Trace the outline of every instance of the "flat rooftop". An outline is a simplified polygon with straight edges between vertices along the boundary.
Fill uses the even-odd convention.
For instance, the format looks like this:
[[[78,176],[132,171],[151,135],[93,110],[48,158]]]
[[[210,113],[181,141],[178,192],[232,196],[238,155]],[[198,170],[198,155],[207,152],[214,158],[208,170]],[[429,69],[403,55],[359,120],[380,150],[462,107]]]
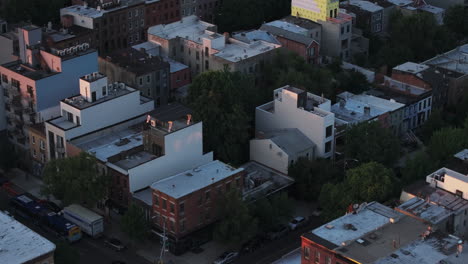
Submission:
[[[276,37],[269,32],[265,30],[261,29],[258,30],[251,30],[239,32],[233,34],[233,38],[248,43],[259,40],[263,40],[263,41],[280,45],[282,44],[276,39]]]
[[[429,201],[416,197],[415,197],[398,206],[397,210],[403,213],[406,212],[411,215],[413,215],[430,223],[436,225],[448,218],[452,213],[452,211]]]
[[[15,61],[14,61],[6,63],[2,65],[1,66],[6,68],[23,76],[29,79],[37,81],[57,74],[60,74],[60,72],[55,72],[49,71],[49,72],[43,69],[37,68],[27,64],[23,63],[19,60]]]
[[[183,197],[201,189],[216,183],[235,174],[243,171],[244,169],[240,168],[236,169],[218,160],[216,160],[206,164],[159,181],[152,184],[151,188],[166,194],[176,199]]]
[[[158,131],[159,133],[166,134],[182,129],[193,124],[193,119],[191,118],[193,111],[189,108],[179,103],[172,103],[167,105],[159,107],[148,114],[149,129],[153,131]],[[172,122],[172,124],[169,123]]]
[[[342,246],[344,242],[346,246],[348,243],[365,235],[370,232],[382,227],[390,223],[391,219],[397,220],[403,215],[377,202],[372,202],[366,205],[364,204],[359,212],[355,214],[351,213],[343,216],[334,220],[311,231],[312,234],[328,242],[335,246],[333,249]]]
[[[274,27],[289,31],[290,32],[298,34],[306,35],[309,30],[310,29],[305,28],[300,26],[300,23],[297,24],[290,22],[289,23],[287,19],[282,20],[277,20],[263,24],[265,25]],[[320,28],[320,26],[317,26],[317,28]],[[314,27],[315,28],[316,28],[315,24]]]
[[[298,153],[314,147],[316,146],[312,141],[296,128],[288,128],[286,129],[279,129],[265,132],[262,136],[266,139],[269,139],[275,143],[275,144],[289,155],[294,155]]]
[[[144,49],[145,52],[153,56],[160,56],[160,45],[156,43],[148,41],[146,42],[145,42],[132,46],[133,49],[140,50]]]
[[[454,157],[455,157],[463,161],[468,161],[468,149],[465,149],[455,154]]]
[[[437,56],[422,63],[431,65],[461,73],[465,75],[468,74],[468,44],[465,44],[443,54]]]
[[[170,67],[169,63],[165,61],[159,56],[154,56],[150,55],[143,51],[132,48],[126,48],[126,49],[115,51],[105,57],[106,60],[113,64],[117,65],[126,71],[131,72],[137,75],[141,75],[165,69]]]
[[[262,40],[250,41],[252,42],[248,43],[234,39],[235,38],[230,38],[229,43],[224,46],[221,50],[213,55],[228,61],[235,62],[241,61],[241,60],[256,56],[275,49],[281,47],[281,45],[267,42]]]
[[[62,13],[62,9],[64,13],[65,12],[76,14],[80,16],[92,18],[97,18],[102,16],[106,13],[116,11],[120,9],[124,9],[130,6],[136,5],[138,4],[142,4],[146,1],[144,0],[122,0],[116,5],[110,5],[110,7],[105,7],[105,6],[99,10],[95,8],[88,6],[89,7],[85,7],[82,5],[75,5],[67,7],[61,9],[61,15]]]
[[[294,179],[254,161],[250,161],[240,166],[245,171],[246,175],[244,179],[244,188],[243,195],[245,199],[255,200],[269,195],[285,188],[293,184],[294,183]]]
[[[29,261],[49,253],[53,252],[56,248],[54,244],[14,219],[0,211],[0,258],[2,263],[15,264],[27,263]]]
[[[319,23],[312,21],[311,20],[293,16],[288,16],[282,19],[282,21],[283,21],[294,24],[298,26],[309,30],[314,29],[319,29],[322,27]]]
[[[405,6],[413,4],[413,0],[386,0],[389,2],[395,5],[400,6]]]
[[[445,9],[437,7],[432,5],[426,4],[420,6],[417,8],[426,12],[434,14],[438,14],[445,13]]]
[[[98,159],[103,162],[107,162],[109,158],[116,155],[120,153],[143,145],[143,138],[142,134],[141,129],[132,128],[128,128],[120,131],[112,131],[98,137],[94,137],[87,141],[76,144],[76,148],[77,147],[93,155]]]
[[[192,16],[183,17],[180,21],[164,25],[158,25],[148,28],[148,35],[152,35],[160,37],[164,39],[173,39],[178,37],[186,39],[197,43],[201,43],[202,39],[200,38],[205,34],[205,30],[216,27],[215,25],[202,21],[196,16],[192,15]]]
[[[451,211],[458,211],[468,209],[468,201],[447,191],[432,187],[427,183],[422,181],[413,184],[404,188],[403,190],[408,193],[412,194],[416,196],[429,201],[432,203],[442,207]]]
[[[142,202],[151,207],[152,205],[153,200],[152,195],[152,189],[148,187],[143,190],[138,191],[133,193],[133,198],[138,200]]]
[[[428,69],[429,67],[429,66],[422,64],[415,63],[411,62],[407,62],[400,65],[394,67],[393,70],[396,70],[409,73],[413,73],[415,74]]]
[[[144,151],[139,151],[141,152],[134,153],[125,157],[122,159],[112,163],[113,164],[118,167],[119,167],[124,170],[128,170],[150,161],[159,157],[151,153]]]
[[[430,174],[426,179],[426,181],[429,181],[429,179],[436,178],[439,176],[443,176],[439,180],[443,182],[445,176],[445,178],[450,177],[457,179],[466,183],[468,183],[468,175],[463,174],[449,169],[444,167]]]
[[[356,0],[350,0],[349,3],[354,6],[356,6],[363,10],[365,10],[369,12],[377,12],[383,10],[383,8],[382,7],[378,5],[368,1]]]

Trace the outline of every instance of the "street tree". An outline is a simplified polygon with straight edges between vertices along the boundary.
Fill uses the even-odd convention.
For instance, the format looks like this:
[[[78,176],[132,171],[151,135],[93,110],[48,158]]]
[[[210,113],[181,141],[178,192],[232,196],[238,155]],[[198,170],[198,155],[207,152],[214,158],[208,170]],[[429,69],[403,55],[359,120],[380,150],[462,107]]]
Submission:
[[[434,131],[438,130],[446,126],[446,124],[443,118],[442,114],[442,110],[438,109],[434,109],[431,113],[429,117],[426,122],[422,125],[420,132],[422,140],[425,142],[429,142],[430,139]]]
[[[359,124],[349,127],[346,132],[345,154],[346,158],[353,158],[362,163],[372,161],[379,162],[387,166],[393,166],[400,156],[400,143],[397,137],[387,128],[382,127],[379,122],[364,122]]]
[[[18,157],[18,156],[15,151],[13,144],[9,141],[7,137],[6,136],[4,137],[0,137],[0,169],[4,169],[2,170],[7,171],[10,169],[15,167],[17,163]]]
[[[56,248],[54,254],[54,263],[59,264],[76,264],[80,263],[80,255],[78,251],[67,243],[63,241],[57,241],[55,242]]]
[[[445,127],[433,133],[428,147],[428,151],[430,155],[432,160],[438,161],[442,164],[456,153],[463,149],[468,147],[468,138],[466,132],[464,128]]]
[[[227,244],[237,245],[247,240],[256,234],[258,227],[258,220],[253,217],[246,203],[242,199],[241,194],[236,190],[230,190],[220,202],[219,213],[221,217],[221,221],[216,224],[214,231],[214,239],[220,242]]]
[[[467,9],[460,5],[456,5],[449,8],[445,11],[444,18],[444,24],[447,29],[455,33],[458,39],[461,40],[465,39],[468,35],[468,9]]]
[[[84,152],[76,156],[60,159],[55,159],[48,162],[44,169],[43,176],[44,185],[42,191],[46,195],[53,195],[65,204],[78,203],[83,203],[93,207],[98,201],[107,197],[109,185],[109,177],[98,170],[96,158]]]
[[[343,178],[342,171],[328,160],[324,159],[310,160],[305,158],[301,158],[288,168],[288,175],[295,179],[292,193],[294,197],[300,200],[312,201],[318,199],[322,186],[329,182],[334,183],[339,181]]]
[[[286,192],[282,192],[267,198],[263,198],[259,200],[254,202],[250,208],[250,210],[254,218],[258,220],[259,231],[266,232],[268,231],[279,223],[282,223],[288,221],[292,215],[293,211],[293,202],[288,196]]]
[[[135,204],[131,204],[126,212],[122,217],[120,221],[121,230],[129,236],[129,238],[136,242],[137,241],[143,241],[147,237],[149,229],[149,225],[145,218],[145,214],[143,210]]]
[[[428,175],[430,172],[435,170],[438,166],[438,161],[431,160],[430,156],[426,152],[422,150],[415,153],[413,157],[406,160],[405,165],[402,169],[402,180],[404,184],[410,184],[416,181],[421,180],[424,175]]]

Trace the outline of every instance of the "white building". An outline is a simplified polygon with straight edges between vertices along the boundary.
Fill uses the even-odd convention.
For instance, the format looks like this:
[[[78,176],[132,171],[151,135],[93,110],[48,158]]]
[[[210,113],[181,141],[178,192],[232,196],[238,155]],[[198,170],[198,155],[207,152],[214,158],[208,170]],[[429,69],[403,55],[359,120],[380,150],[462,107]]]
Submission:
[[[25,263],[32,264],[54,264],[54,253],[56,246],[51,242],[33,231],[13,218],[0,211],[0,262],[6,264],[21,264]]]
[[[314,143],[296,128],[290,128],[286,129],[281,129],[258,133],[257,138],[250,140],[250,159],[259,163],[263,164],[284,174],[287,175],[289,165],[291,165],[301,157],[311,159],[315,159],[315,151],[316,147]]]
[[[424,64],[434,66],[461,73],[468,76],[468,44],[465,44],[443,54],[439,55],[422,63]]]
[[[316,145],[316,151],[314,156],[328,158],[333,157],[334,147],[333,141],[334,137],[334,114],[330,112],[331,104],[329,100],[294,87],[289,86],[285,86],[274,90],[274,100],[256,108],[256,132],[267,132],[280,129],[296,128],[312,142]]]
[[[48,158],[65,157],[70,145],[65,143],[81,136],[95,132],[138,117],[143,121],[147,112],[153,110],[154,106],[152,99],[141,96],[139,91],[133,88],[127,86],[123,83],[107,83],[107,77],[96,72],[80,78],[80,95],[75,96],[65,99],[60,102],[60,110],[61,116],[47,121],[46,124],[46,133],[49,149]]]
[[[442,189],[449,192],[454,194],[468,201],[468,176],[446,168],[442,168],[431,174],[426,177],[426,182],[430,184],[432,187]]]

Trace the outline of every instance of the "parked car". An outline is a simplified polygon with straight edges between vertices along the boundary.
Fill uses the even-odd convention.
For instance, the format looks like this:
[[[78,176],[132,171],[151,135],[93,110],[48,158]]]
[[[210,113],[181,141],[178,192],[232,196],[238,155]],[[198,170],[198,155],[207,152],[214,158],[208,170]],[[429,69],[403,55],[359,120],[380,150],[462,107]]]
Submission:
[[[218,258],[212,263],[214,264],[225,264],[233,262],[238,256],[240,254],[237,252],[232,251],[230,252],[226,252],[224,253]]]
[[[274,240],[280,238],[284,236],[288,233],[289,230],[287,226],[282,224],[280,224],[271,230],[267,235],[267,236],[270,240]]]
[[[241,247],[241,252],[244,253],[249,253],[254,251],[262,246],[265,241],[264,237],[258,236],[257,236],[244,243]]]
[[[298,216],[294,218],[288,223],[290,230],[294,230],[306,224],[306,220],[305,218],[301,216]]]
[[[117,251],[121,251],[125,249],[126,248],[122,243],[121,241],[115,238],[105,239],[105,244],[110,247]]]

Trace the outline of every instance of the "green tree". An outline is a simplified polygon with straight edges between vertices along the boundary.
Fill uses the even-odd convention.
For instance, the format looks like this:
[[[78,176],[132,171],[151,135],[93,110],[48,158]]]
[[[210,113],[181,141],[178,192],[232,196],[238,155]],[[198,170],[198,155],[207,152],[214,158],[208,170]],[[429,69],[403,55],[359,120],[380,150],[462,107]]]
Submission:
[[[458,39],[463,40],[468,34],[468,9],[467,9],[460,5],[456,5],[449,8],[445,11],[444,20],[444,24],[447,29],[455,33]]]
[[[297,199],[311,201],[318,199],[322,185],[329,182],[337,182],[343,178],[342,172],[338,167],[334,166],[330,160],[323,159],[311,160],[300,158],[297,162],[290,166],[288,170],[288,175],[296,180],[295,182],[292,193]]]
[[[392,134],[390,130],[381,126],[378,122],[363,122],[347,129],[346,134],[345,154],[346,158],[353,158],[358,160],[362,163],[372,161],[379,162],[387,166],[392,166],[398,159],[400,155],[400,144],[398,138]]]
[[[2,136],[1,138],[0,136],[0,169],[7,171],[10,169],[15,167],[17,163],[18,157],[18,156],[15,151],[14,146],[9,141],[7,137],[6,136]]]
[[[222,71],[211,71],[200,74],[194,80],[189,89],[188,101],[190,106],[195,112],[194,118],[203,122],[204,136],[204,150],[213,150],[219,160],[236,164],[240,164],[245,161],[248,156],[248,146],[250,123],[253,118],[256,101],[255,96],[251,95],[254,91],[253,85],[254,81],[251,77],[238,72],[230,72],[226,69]]]
[[[98,200],[104,199],[107,195],[109,184],[109,177],[101,173],[98,169],[96,158],[82,151],[78,156],[61,159],[52,160],[44,167],[43,177],[44,185],[42,191],[45,195],[53,195],[65,204],[78,203],[84,203],[90,206],[94,206]]]
[[[424,151],[418,151],[413,157],[406,160],[405,165],[402,170],[402,181],[406,184],[410,184],[414,182],[422,179],[421,177],[428,174],[433,171],[438,167],[438,162],[431,160],[430,156]]]
[[[463,149],[468,147],[468,139],[465,128],[457,128],[447,127],[439,130],[435,132],[432,136],[429,144],[428,151],[430,155],[432,160],[438,161],[442,164],[455,154]]]
[[[80,261],[80,255],[78,251],[67,243],[63,241],[56,241],[55,244],[56,244],[56,248],[54,254],[54,260],[56,264],[78,264]]]
[[[250,209],[253,215],[258,221],[258,226],[261,232],[266,232],[272,228],[279,223],[283,223],[290,219],[292,215],[293,211],[293,203],[286,193],[280,193],[276,194],[269,198],[263,198],[255,202]]]
[[[344,214],[347,207],[351,204],[376,201],[382,202],[390,198],[396,189],[397,183],[396,179],[392,171],[381,164],[376,162],[369,162],[347,171],[346,178],[343,182],[336,184],[327,183],[322,188],[319,199],[321,205],[324,209],[323,216],[324,220],[330,220]]]
[[[442,110],[438,109],[434,109],[431,113],[428,119],[423,125],[421,128],[420,133],[423,141],[428,143],[430,139],[434,131],[435,131],[442,128],[442,127],[446,126],[445,122],[442,116]]]
[[[220,222],[215,226],[214,233],[214,239],[223,243],[237,245],[254,236],[257,231],[259,221],[252,216],[247,205],[242,199],[241,194],[235,190],[231,190],[220,202],[221,206],[219,208],[219,214],[222,218]]]
[[[353,70],[343,70],[336,75],[337,83],[337,89],[340,91],[347,91],[355,94],[359,94],[363,92],[368,90],[370,88],[370,84],[367,79],[365,75],[360,72]]]
[[[61,8],[71,5],[70,0],[36,0],[32,1],[26,0],[7,0],[3,9],[2,15],[8,22],[13,23],[24,21],[30,21],[35,24],[41,26],[46,25],[50,21],[56,23],[60,22],[60,15],[59,11]]]
[[[143,241],[147,237],[149,229],[149,225],[145,218],[145,214],[143,210],[135,204],[131,204],[126,213],[122,217],[120,221],[121,230],[125,233],[134,241]],[[170,228],[167,225],[166,228]]]

